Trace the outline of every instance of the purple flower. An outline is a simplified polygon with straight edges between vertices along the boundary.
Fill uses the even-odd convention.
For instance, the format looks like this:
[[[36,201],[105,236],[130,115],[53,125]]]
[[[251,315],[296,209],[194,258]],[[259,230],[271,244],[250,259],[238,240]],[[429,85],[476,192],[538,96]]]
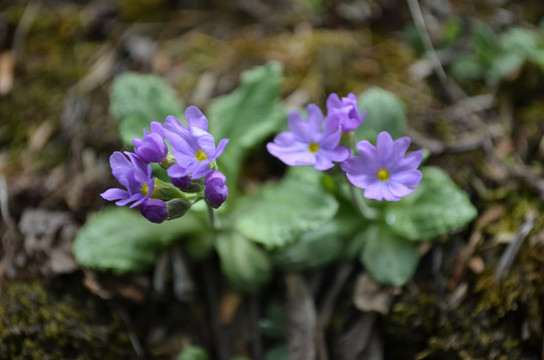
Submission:
[[[216,170],[209,174],[204,182],[205,189],[204,191],[205,199],[212,207],[217,208],[227,199],[228,195],[228,189],[226,185],[226,177],[220,172]]]
[[[347,97],[343,97],[341,101],[337,94],[333,93],[329,95],[326,104],[328,113],[327,118],[335,117],[339,117],[339,121],[342,132],[349,132],[354,130],[362,124],[366,115],[366,111],[363,111],[360,115],[357,103],[357,99],[354,94],[350,93]]]
[[[185,116],[187,121],[188,127],[183,126],[175,117],[171,116],[167,117],[164,124],[164,134],[169,143],[172,145],[172,153],[177,163],[168,168],[168,175],[172,178],[180,178],[190,175],[194,181],[209,174],[213,170],[211,166],[212,162],[222,154],[229,140],[227,139],[222,139],[216,149],[214,137],[208,133],[208,121],[201,111],[196,106],[191,106],[186,109]]]
[[[339,117],[333,117],[325,121],[321,111],[314,103],[307,106],[308,121],[304,120],[299,112],[295,110],[290,112],[288,119],[289,129],[292,131],[279,133],[275,138],[273,143],[268,143],[267,148],[270,153],[288,165],[292,166],[303,165],[313,165],[316,170],[327,170],[334,166],[333,161],[341,162],[349,156],[349,151],[346,147],[339,145],[342,133],[339,124]]]
[[[136,155],[129,152],[125,152],[128,158],[120,152],[116,151],[110,157],[110,165],[112,169],[112,175],[127,189],[111,188],[100,195],[105,199],[111,201],[117,200],[116,206],[124,206],[132,202],[134,202],[130,207],[135,207],[143,203],[148,200],[150,195],[154,189],[154,179],[151,174],[151,166],[146,164]]]
[[[345,171],[350,182],[354,185],[365,190],[364,194],[365,198],[380,200],[397,201],[413,192],[412,187],[418,186],[423,174],[417,169],[422,160],[422,152],[418,150],[404,156],[410,144],[410,139],[406,136],[393,141],[389,133],[381,132],[377,138],[377,142],[375,147],[367,141],[361,141],[356,145],[362,157],[352,157],[341,163],[341,167]]]
[[[148,220],[155,223],[161,223],[169,217],[169,211],[167,206],[165,202],[159,199],[149,198],[148,200],[141,204],[140,209],[141,214]]]
[[[135,147],[134,151],[143,161],[147,163],[163,161],[166,157],[168,152],[168,149],[164,140],[162,124],[155,122],[151,122],[151,132],[149,133],[144,129],[144,139],[133,139],[133,143]]]

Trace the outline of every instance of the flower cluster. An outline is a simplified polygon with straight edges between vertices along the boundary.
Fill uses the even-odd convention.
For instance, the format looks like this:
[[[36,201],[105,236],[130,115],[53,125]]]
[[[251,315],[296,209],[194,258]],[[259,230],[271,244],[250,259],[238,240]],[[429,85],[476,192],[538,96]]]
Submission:
[[[144,129],[144,139],[133,139],[134,152],[114,152],[110,158],[111,173],[125,189],[111,188],[100,195],[105,199],[116,202],[118,206],[130,205],[131,209],[138,206],[143,216],[150,221],[158,223],[181,216],[196,202],[203,199],[214,208],[218,208],[226,200],[228,193],[225,176],[217,170],[215,161],[223,152],[229,140],[224,138],[215,147],[215,139],[208,131],[208,120],[197,107],[191,106],[186,109],[185,115],[187,127],[182,124],[173,116],[168,116],[163,124],[156,122],[151,122],[150,133]],[[157,163],[166,169],[170,182],[163,181],[152,175],[151,163]]]
[[[289,131],[278,134],[272,142],[267,144],[267,148],[270,153],[288,165],[292,166],[303,165],[313,165],[316,170],[327,170],[334,166],[337,161],[349,180],[354,186],[364,189],[364,196],[370,199],[396,201],[412,193],[421,180],[423,174],[417,169],[422,161],[422,152],[418,150],[406,155],[410,142],[408,136],[393,140],[388,132],[382,132],[378,135],[375,146],[364,139],[355,145],[361,156],[354,156],[348,148],[341,144],[342,135],[353,131],[363,124],[366,113],[359,111],[355,95],[351,94],[341,99],[335,94],[331,94],[326,101],[327,115],[323,116],[321,110],[314,104],[307,105],[307,122],[297,110],[293,110],[288,117]]]

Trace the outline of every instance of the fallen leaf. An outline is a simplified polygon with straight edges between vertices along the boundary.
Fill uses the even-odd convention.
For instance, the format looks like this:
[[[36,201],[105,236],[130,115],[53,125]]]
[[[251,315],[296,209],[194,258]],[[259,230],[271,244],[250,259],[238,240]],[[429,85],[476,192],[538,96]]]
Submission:
[[[354,290],[353,299],[354,305],[360,310],[366,312],[376,312],[384,315],[388,314],[393,297],[395,293],[395,288],[382,286],[372,280],[372,279],[368,274],[364,273],[359,275],[356,281],[355,292]]]

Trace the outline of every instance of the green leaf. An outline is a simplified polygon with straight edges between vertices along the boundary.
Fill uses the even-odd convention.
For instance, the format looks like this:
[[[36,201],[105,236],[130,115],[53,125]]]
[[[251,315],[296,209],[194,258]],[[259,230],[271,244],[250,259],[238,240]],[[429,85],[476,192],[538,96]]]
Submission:
[[[355,134],[358,140],[364,139],[374,143],[377,136],[381,131],[388,131],[394,139],[403,136],[406,126],[407,120],[404,105],[396,95],[386,90],[377,87],[373,87],[358,96],[358,105],[360,110],[366,110],[366,117],[364,122],[359,128],[355,130]]]
[[[415,193],[397,202],[388,203],[385,210],[385,217],[393,232],[401,236],[414,241],[426,241],[463,227],[476,217],[478,211],[471,203],[469,198],[451,179],[448,174],[436,167],[422,167],[423,178]]]
[[[279,344],[272,347],[266,351],[264,358],[264,360],[287,360],[291,359],[286,344],[282,342],[282,343]]]
[[[475,22],[473,30],[474,51],[480,63],[484,68],[491,65],[495,57],[500,51],[499,41],[498,37],[494,32],[492,28],[487,24],[480,21],[476,23]]]
[[[374,280],[383,284],[397,286],[402,286],[412,277],[416,270],[419,260],[419,256],[417,250],[417,244],[401,238],[391,232],[385,224],[372,224],[362,233],[366,240],[360,260]]]
[[[149,132],[150,122],[146,118],[131,116],[122,119],[118,125],[119,135],[124,145],[128,147],[132,147],[132,140],[136,138],[143,138],[143,129],[147,129]]]
[[[110,270],[118,274],[142,271],[154,264],[157,255],[171,243],[182,235],[202,231],[202,226],[199,220],[188,212],[182,219],[167,221],[161,224],[155,224],[148,221],[137,211],[126,208],[119,208],[115,207],[106,209],[97,213],[79,230],[73,245],[73,252],[78,264],[93,269],[105,271]]]
[[[465,25],[464,21],[459,18],[452,17],[448,19],[444,22],[442,27],[443,37],[441,47],[446,47],[451,46],[462,36],[464,31]]]
[[[272,258],[275,265],[285,271],[298,271],[315,268],[326,265],[337,259],[343,250],[344,244],[342,237],[343,230],[342,225],[339,221],[333,220],[314,230],[303,233],[297,241],[292,244],[282,247],[272,252]]]
[[[272,265],[267,253],[255,244],[236,232],[219,234],[216,243],[216,248],[218,252],[221,264],[222,271],[234,286],[243,291],[254,293],[259,291],[262,286],[268,282],[272,275]]]
[[[541,40],[541,35],[536,32],[535,31],[518,27],[512,27],[499,36],[499,41],[501,49],[504,52],[517,54],[523,57],[528,57],[536,51],[539,45],[539,40]]]
[[[522,54],[516,53],[507,52],[496,57],[490,69],[492,73],[496,74],[497,79],[491,78],[487,80],[490,85],[496,85],[498,81],[495,80],[500,80],[515,76],[520,71],[526,60],[526,56]]]
[[[237,178],[241,163],[246,156],[246,150],[260,143],[268,136],[278,131],[286,117],[285,111],[281,103],[279,88],[281,83],[282,66],[274,61],[264,65],[245,72],[241,76],[241,85],[230,94],[217,98],[210,103],[207,113],[210,124],[210,131],[216,139],[229,138],[230,142],[219,160],[222,172],[226,174],[229,187],[234,188],[237,182]]]
[[[515,75],[520,71],[526,60],[529,59],[538,63],[539,41],[542,43],[541,37],[537,32],[527,29],[516,27],[508,29],[505,33],[500,35],[499,40],[501,51],[499,55],[494,57],[492,66],[494,71],[498,74],[499,79],[510,78]]]
[[[179,354],[177,358],[177,360],[208,360],[208,356],[206,350],[203,348],[198,346],[190,345],[183,349]]]
[[[183,116],[182,105],[178,99],[174,90],[159,77],[154,75],[144,75],[132,72],[127,72],[115,79],[110,91],[110,113],[119,125],[120,134],[122,139],[125,144],[131,146],[133,137],[143,137],[143,128],[149,129],[149,124],[153,121],[163,122],[167,115],[173,115],[179,118]]]
[[[273,248],[286,245],[296,240],[303,232],[315,229],[333,217],[337,211],[339,205],[335,197],[323,190],[320,184],[321,174],[313,168],[291,168],[289,173],[283,180],[276,184],[266,184],[261,187],[259,192],[254,196],[241,199],[239,208],[237,212],[238,216],[234,223],[234,227],[248,238],[264,245],[268,248]]]
[[[230,94],[217,98],[211,103],[208,110],[210,127],[215,137],[220,138],[229,138],[243,148],[249,148],[257,144],[272,132],[276,130],[285,115],[279,96],[279,89],[281,81],[282,67],[278,62],[271,62],[265,65],[244,72],[241,76],[241,85]]]
[[[451,75],[460,81],[475,81],[483,79],[485,77],[487,69],[480,63],[474,54],[468,53],[461,53],[456,55],[453,60],[449,66]]]

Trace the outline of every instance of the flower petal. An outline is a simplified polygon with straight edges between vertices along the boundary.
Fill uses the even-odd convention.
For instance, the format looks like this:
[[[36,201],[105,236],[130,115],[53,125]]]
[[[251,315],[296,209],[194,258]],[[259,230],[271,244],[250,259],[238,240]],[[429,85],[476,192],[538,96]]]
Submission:
[[[332,162],[328,156],[324,156],[324,154],[320,154],[318,153],[315,158],[316,158],[314,168],[322,171],[327,170],[333,167],[334,163]]]
[[[191,171],[191,175],[193,180],[199,179],[206,176],[212,172],[214,170],[208,165],[212,162],[209,160],[204,161],[198,162],[197,166]]]
[[[278,145],[281,146],[287,146],[292,145],[295,141],[294,134],[291,132],[283,132],[281,133],[280,133],[275,137],[273,142]]]
[[[168,168],[167,171],[168,176],[172,178],[181,178],[186,176],[190,174],[186,167],[181,167],[180,163],[176,163]]]
[[[313,104],[309,104],[307,107],[307,115],[308,119],[306,132],[307,131],[309,135],[315,135],[320,133],[322,128],[324,118],[322,113],[320,109],[317,105]]]
[[[329,149],[333,149],[338,146],[339,143],[341,139],[342,133],[341,129],[337,128],[335,132],[327,134],[324,134],[323,138],[319,141],[319,144],[321,148]]]
[[[404,197],[414,192],[414,190],[402,183],[394,181],[388,181],[388,186],[390,191],[392,195],[400,200],[400,198]]]
[[[291,166],[304,165],[311,165],[315,163],[315,155],[309,152],[306,144],[300,143],[295,143],[291,146],[280,146],[276,144],[272,143],[267,143],[267,149],[269,153],[278,158],[286,164]]]
[[[124,206],[130,203],[139,199],[141,199],[144,197],[143,194],[139,193],[135,193],[137,194],[134,194],[128,198],[117,201],[116,204],[118,206]]]
[[[294,110],[289,113],[288,118],[288,124],[291,131],[299,141],[304,141],[309,144],[312,140],[308,133],[307,129],[307,125],[303,118],[298,110]]]
[[[226,147],[230,140],[231,139],[222,139],[218,144],[214,157],[214,159],[215,159],[221,155],[224,151]]]
[[[128,191],[117,188],[111,188],[99,195],[106,200],[111,201],[129,198],[130,196],[128,192]]]
[[[202,111],[195,106],[190,106],[186,109],[185,114],[186,120],[189,128],[195,127],[206,131],[208,130],[208,121]]]
[[[395,196],[390,192],[389,188],[386,183],[387,182],[382,182],[378,180],[378,181],[374,183],[370,186],[365,189],[363,196],[369,199],[373,199],[381,201],[383,199],[390,201],[396,201],[400,199]]]
[[[422,178],[422,174],[421,171],[417,170],[413,170],[409,171],[405,171],[398,173],[391,174],[390,180],[393,182],[397,183],[401,183],[405,185],[406,186],[417,186],[420,182]]]
[[[364,163],[361,158],[362,157],[351,156],[340,164],[342,170],[349,173],[353,173],[360,172],[360,170]]]
[[[376,142],[376,152],[380,161],[382,165],[389,163],[393,154],[393,140],[391,136],[388,132],[383,131],[378,134]]]

